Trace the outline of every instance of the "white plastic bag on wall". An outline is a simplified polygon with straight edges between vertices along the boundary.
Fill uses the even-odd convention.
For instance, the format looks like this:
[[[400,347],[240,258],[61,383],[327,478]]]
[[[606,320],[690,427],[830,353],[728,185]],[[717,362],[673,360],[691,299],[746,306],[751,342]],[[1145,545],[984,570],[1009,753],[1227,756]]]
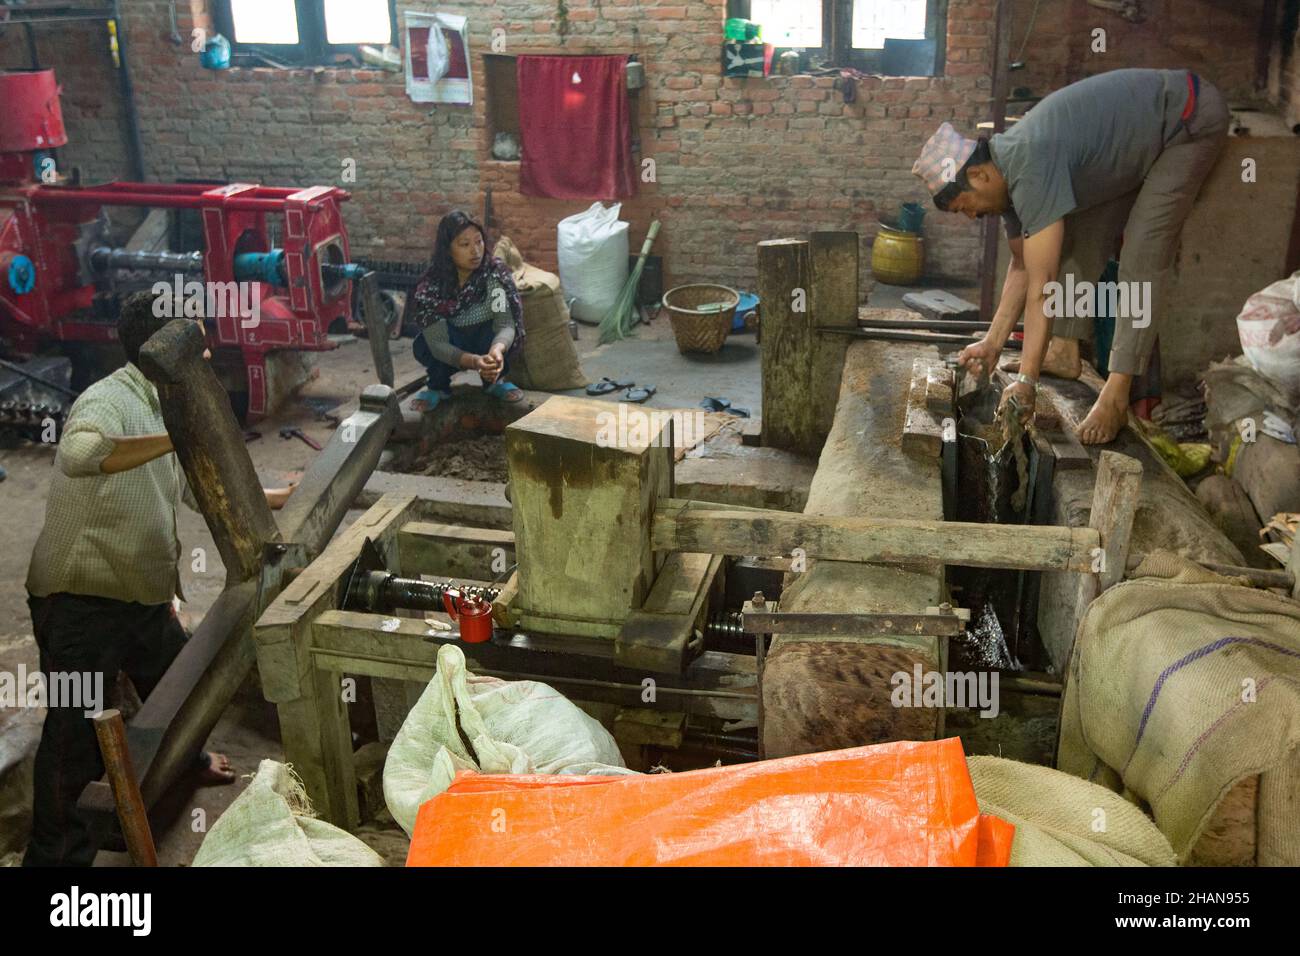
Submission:
[[[462,650],[454,645],[445,645],[439,650],[436,674],[406,718],[388,751],[383,778],[385,801],[394,819],[411,835],[420,805],[449,787],[458,769],[497,774],[629,774],[611,733],[549,685],[531,681],[508,681],[469,673]]]
[[[1276,343],[1270,340],[1275,329],[1295,328],[1300,312],[1300,270],[1289,277],[1274,283],[1249,297],[1237,319],[1239,335],[1244,355],[1253,368],[1283,389],[1294,404],[1300,403],[1300,331],[1287,332]]]
[[[591,324],[598,323],[614,305],[629,274],[629,252],[628,223],[619,221],[621,204],[616,203],[606,208],[598,201],[585,211],[562,220],[558,225],[558,263],[561,282],[566,298],[574,299],[570,310],[573,318]]]

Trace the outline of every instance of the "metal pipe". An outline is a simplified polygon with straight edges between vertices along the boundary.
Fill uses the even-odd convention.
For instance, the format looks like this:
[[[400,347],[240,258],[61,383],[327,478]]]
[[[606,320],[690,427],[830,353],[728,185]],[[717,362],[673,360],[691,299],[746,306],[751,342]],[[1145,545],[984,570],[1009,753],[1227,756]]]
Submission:
[[[204,261],[202,252],[187,253],[132,251],[120,248],[98,247],[91,251],[89,259],[95,271],[132,270],[192,274],[202,274],[204,270]]]
[[[92,721],[124,837],[131,858],[137,866],[154,867],[158,865],[157,854],[141,792],[134,773],[123,721],[119,710],[112,709],[94,714]]]
[[[133,177],[138,180],[145,180],[144,154],[140,130],[138,111],[136,107],[132,77],[129,64],[127,38],[121,15],[120,0],[113,0],[110,30],[115,31],[118,54],[118,72],[126,119],[129,152]]]
[[[979,340],[974,338],[957,334],[931,334],[915,331],[893,331],[885,329],[863,328],[842,328],[816,327],[815,331],[824,334],[842,335],[855,338],[888,341],[910,342],[934,344],[970,345]],[[1008,339],[1003,348],[1011,350],[1021,350],[1021,344],[1013,339]]]

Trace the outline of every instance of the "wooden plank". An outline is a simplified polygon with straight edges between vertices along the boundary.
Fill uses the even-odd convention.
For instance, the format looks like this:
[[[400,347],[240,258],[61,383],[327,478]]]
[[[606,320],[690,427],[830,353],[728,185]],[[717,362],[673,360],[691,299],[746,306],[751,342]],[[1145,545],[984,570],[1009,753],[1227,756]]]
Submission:
[[[645,671],[618,665],[611,641],[538,635],[520,635],[480,645],[460,644],[472,673],[513,679],[535,679],[549,684],[571,699],[609,702],[632,706],[643,704]],[[322,613],[313,624],[313,659],[321,669],[425,682],[432,676],[439,647],[457,640],[430,628],[421,620],[333,610]],[[755,720],[757,708],[756,676],[753,656],[707,652],[692,662],[685,675],[656,675],[657,704],[688,713],[731,720]],[[390,631],[380,627],[386,619],[399,622]]]
[[[808,239],[811,265],[811,310],[813,327],[854,329],[857,325],[859,302],[859,270],[860,236],[855,232],[813,232]],[[809,393],[814,404],[815,444],[820,447],[831,428],[839,392],[845,353],[849,340],[843,337],[822,335],[813,338],[810,362],[807,367]]]
[[[1034,570],[1089,571],[1100,540],[1097,529],[991,525],[978,523],[811,515],[759,510],[719,509],[712,505],[674,499],[662,502],[652,524],[652,539],[655,550],[699,552],[737,556],[782,557],[801,548],[808,558],[867,563],[916,564],[931,562],[946,565]]]
[[[1102,591],[1122,580],[1126,570],[1130,547],[1132,526],[1141,494],[1142,465],[1134,459],[1116,452],[1102,451],[1100,459],[1089,522],[1089,527],[1097,533],[1099,540],[1087,573],[1081,575],[1077,595],[1076,620],[1081,620],[1088,606]]]
[[[338,606],[347,573],[359,555],[364,539],[370,538],[393,570],[400,571],[396,530],[406,523],[414,503],[412,498],[384,497],[329,545],[320,556],[281,593],[259,619],[253,630],[265,698],[276,704],[286,762],[293,765],[319,814],[325,819],[342,827],[354,826],[359,812],[353,775],[351,737],[339,682],[340,670],[318,670],[311,654],[315,635],[313,623],[317,616]]]
[[[903,304],[929,319],[940,320],[965,320],[970,321],[979,319],[979,306],[943,290],[923,290],[925,291],[906,293],[902,298]]]
[[[757,249],[758,291],[763,308],[762,331],[762,407],[763,441],[765,445],[814,455],[822,444],[817,438],[818,413],[809,375],[816,347],[810,298],[812,272],[809,242],[801,240],[780,239],[760,242]]]
[[[668,556],[643,607],[629,614],[615,641],[615,659],[626,666],[644,668],[655,672],[678,673],[685,667],[688,646],[705,608],[706,600],[724,560],[722,556],[676,552]]]
[[[410,521],[400,527],[397,540],[400,564],[405,575],[434,574],[454,578],[465,577],[495,581],[515,563],[514,533],[510,531],[469,527],[438,522]]]
[[[933,367],[931,359],[917,358],[914,362],[901,441],[902,450],[909,454],[938,458],[941,453],[943,440],[943,415],[930,409],[928,399],[929,390],[928,385],[930,373]]]

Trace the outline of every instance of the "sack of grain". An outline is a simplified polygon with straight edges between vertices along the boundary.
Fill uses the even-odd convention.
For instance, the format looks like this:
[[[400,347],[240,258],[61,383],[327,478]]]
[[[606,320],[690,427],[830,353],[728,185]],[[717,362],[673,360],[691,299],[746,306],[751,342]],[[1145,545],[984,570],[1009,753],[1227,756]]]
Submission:
[[[1010,861],[1010,866],[1171,866],[1176,864],[1172,848],[1156,826],[1138,808],[1110,790],[1051,768],[988,756],[969,757],[967,763],[981,813],[993,815],[1016,826]]]
[[[326,822],[314,818],[310,802],[301,783],[286,765],[268,759],[262,761],[252,781],[219,818],[205,838],[191,865],[198,867],[320,867],[324,866],[363,867],[384,866],[383,859],[356,837]]]
[[[436,674],[410,712],[389,749],[383,778],[385,800],[392,816],[410,835],[421,805],[450,786],[458,770],[475,770],[491,774],[629,774],[612,735],[599,723],[550,686],[533,681],[509,681],[469,673],[461,648],[446,644],[439,649]]]
[[[1300,866],[1300,814],[1296,814],[1296,794],[1300,787],[1300,604],[1272,592],[1244,586],[1240,579],[1219,576],[1170,552],[1151,552],[1130,579],[1107,590],[1091,603],[1078,629],[1063,702],[1058,768],[1142,801],[1183,864]]]
[[[521,298],[526,336],[521,351],[511,359],[510,380],[523,388],[548,391],[558,391],[585,387],[589,381],[583,372],[569,327],[570,317],[558,277],[526,263],[511,240],[503,237],[496,246],[495,253],[511,270]]]

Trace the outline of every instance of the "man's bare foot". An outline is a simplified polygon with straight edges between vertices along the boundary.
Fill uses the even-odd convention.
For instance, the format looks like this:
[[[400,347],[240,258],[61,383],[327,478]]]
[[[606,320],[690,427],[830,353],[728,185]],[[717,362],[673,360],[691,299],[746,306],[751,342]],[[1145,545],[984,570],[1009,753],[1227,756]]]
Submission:
[[[1131,380],[1127,375],[1122,388],[1113,388],[1113,375],[1106,383],[1086,419],[1080,422],[1076,432],[1084,445],[1105,445],[1113,441],[1119,432],[1128,422],[1128,386]]]
[[[1081,373],[1082,367],[1078,340],[1054,336],[1050,339],[1041,370],[1043,374],[1065,379],[1077,379]],[[1004,368],[1014,374],[1019,372],[1021,364],[1017,361],[1004,364]]]
[[[226,755],[211,752],[207,754],[208,762],[207,767],[201,770],[199,776],[200,784],[205,786],[230,784],[235,781],[236,775]]]

